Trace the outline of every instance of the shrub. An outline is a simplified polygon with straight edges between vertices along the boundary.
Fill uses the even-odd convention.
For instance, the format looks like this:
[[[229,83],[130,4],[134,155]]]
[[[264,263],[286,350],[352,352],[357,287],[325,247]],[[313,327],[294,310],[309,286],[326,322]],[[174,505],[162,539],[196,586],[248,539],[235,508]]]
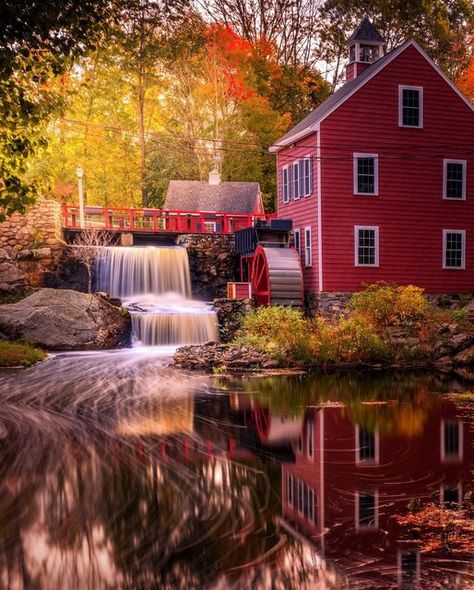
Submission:
[[[423,289],[412,285],[404,286],[398,286],[382,283],[375,283],[367,287],[364,291],[354,294],[349,303],[350,310],[367,318],[371,321],[377,330],[383,330],[390,326],[401,326],[416,322],[426,317],[430,306],[423,294]]]
[[[242,345],[251,345],[280,358],[291,357],[292,360],[308,360],[311,356],[311,336],[308,332],[308,323],[303,316],[302,312],[294,308],[277,306],[269,306],[256,309],[245,315],[235,342]]]
[[[319,348],[318,355],[322,363],[329,362],[374,362],[385,361],[389,356],[389,348],[378,334],[373,324],[361,315],[353,313],[349,318],[340,320],[338,324],[330,326],[320,319],[317,324]]]

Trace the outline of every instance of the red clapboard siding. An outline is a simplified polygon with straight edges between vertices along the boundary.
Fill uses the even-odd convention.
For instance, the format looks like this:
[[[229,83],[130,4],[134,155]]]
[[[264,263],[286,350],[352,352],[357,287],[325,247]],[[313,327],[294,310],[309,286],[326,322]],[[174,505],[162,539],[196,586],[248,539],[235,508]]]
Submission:
[[[474,290],[474,158],[472,152],[474,137],[474,114],[448,84],[412,45],[405,50],[321,124],[322,158],[322,202],[324,291],[358,291],[364,283],[382,280],[404,284],[413,283],[425,288],[429,292],[466,292]],[[352,156],[354,152],[379,153],[379,196],[353,196],[353,165]],[[398,84],[423,87],[424,119],[423,129],[399,128],[398,123]],[[359,268],[354,265],[354,225],[379,225],[380,263],[379,268]],[[467,201],[443,201],[443,158],[467,159]],[[466,230],[466,270],[442,270],[442,229]],[[393,146],[405,146],[405,153],[426,154],[418,159],[395,159],[395,155],[404,153]],[[347,159],[332,160],[328,157],[341,156]],[[439,149],[440,144],[453,146]]]
[[[277,171],[278,177],[277,181],[278,193],[278,217],[293,220],[293,229],[300,229],[301,243],[300,253],[304,277],[305,287],[307,289],[314,285],[314,290],[317,290],[318,266],[317,247],[317,167],[315,159],[316,155],[316,134],[314,133],[295,143],[293,147],[283,148],[277,154]],[[313,191],[311,195],[295,200],[291,200],[287,203],[283,203],[282,178],[282,169],[297,160],[311,155],[313,162]],[[312,267],[305,267],[304,260],[304,228],[311,225],[312,247]]]
[[[412,44],[405,49],[324,120],[320,126],[321,168],[322,285],[318,283],[317,185],[316,132],[312,133],[278,152],[278,212],[280,217],[292,218],[294,228],[300,228],[303,247],[303,227],[312,226],[313,266],[305,271],[305,289],[311,291],[358,291],[367,283],[382,281],[419,285],[432,293],[474,292],[474,112]],[[311,196],[285,204],[282,200],[281,171],[283,166],[309,154],[313,156],[314,190]],[[379,196],[355,196],[353,189],[353,153],[377,153],[379,157]],[[398,127],[398,107],[399,85],[423,86],[423,129]],[[379,266],[370,268],[356,267],[354,259],[354,229],[356,225],[379,226]],[[466,201],[449,201],[443,199],[443,159],[467,160]],[[466,230],[466,269],[442,269],[443,249],[442,229]]]

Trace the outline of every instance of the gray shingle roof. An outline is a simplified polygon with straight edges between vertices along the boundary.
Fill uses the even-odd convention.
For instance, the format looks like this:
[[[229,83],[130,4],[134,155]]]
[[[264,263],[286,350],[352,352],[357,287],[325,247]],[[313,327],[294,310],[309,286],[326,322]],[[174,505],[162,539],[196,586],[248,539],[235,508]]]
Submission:
[[[380,69],[392,58],[394,53],[400,52],[411,42],[408,41],[387,54],[372,64],[358,76],[345,84],[330,96],[320,105],[291,129],[273,145],[277,146],[287,141],[306,129],[313,126],[322,119],[351,93],[363,84],[367,79]]]
[[[371,22],[366,15],[364,18],[349,38],[348,43],[355,41],[362,41],[380,43],[385,43],[385,40]]]
[[[252,213],[258,202],[260,191],[259,182],[222,182],[217,185],[211,185],[206,181],[193,181],[171,180],[169,186],[163,208],[174,210],[213,211],[239,213]]]

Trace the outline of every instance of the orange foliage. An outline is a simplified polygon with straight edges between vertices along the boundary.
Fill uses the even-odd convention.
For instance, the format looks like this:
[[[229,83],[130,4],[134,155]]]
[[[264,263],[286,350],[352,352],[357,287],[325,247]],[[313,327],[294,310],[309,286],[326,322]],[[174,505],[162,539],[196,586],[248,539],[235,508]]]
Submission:
[[[457,81],[457,83],[462,92],[471,100],[474,101],[474,57],[472,57],[469,65],[465,71],[461,75]],[[474,51],[474,36],[472,42],[472,47]]]
[[[229,98],[239,101],[246,100],[258,94],[255,85],[255,64],[259,61],[265,61],[267,73],[271,76],[276,76],[280,71],[275,59],[275,48],[273,43],[263,39],[253,43],[237,35],[229,26],[215,24],[210,26],[207,32],[207,41],[208,55],[217,66],[226,82],[226,93]]]

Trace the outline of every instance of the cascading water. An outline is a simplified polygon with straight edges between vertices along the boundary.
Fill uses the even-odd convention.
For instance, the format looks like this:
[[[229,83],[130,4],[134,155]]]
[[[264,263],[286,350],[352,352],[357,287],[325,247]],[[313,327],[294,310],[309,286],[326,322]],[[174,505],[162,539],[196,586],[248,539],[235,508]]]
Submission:
[[[114,247],[106,248],[99,260],[97,272],[99,290],[108,292],[112,297],[120,297],[132,316],[132,326],[135,345],[155,346],[162,345],[196,344],[218,339],[216,314],[209,305],[191,299],[191,284],[187,252],[185,248],[175,247],[149,247]]]

